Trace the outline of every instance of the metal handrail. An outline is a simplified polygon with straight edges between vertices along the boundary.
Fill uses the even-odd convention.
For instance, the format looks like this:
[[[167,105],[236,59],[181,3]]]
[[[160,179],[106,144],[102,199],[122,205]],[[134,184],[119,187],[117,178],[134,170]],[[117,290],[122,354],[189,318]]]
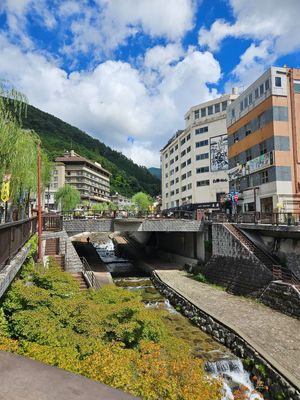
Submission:
[[[94,273],[85,257],[80,257],[80,259],[82,263],[82,272],[89,286],[95,289],[100,289],[101,287]]]

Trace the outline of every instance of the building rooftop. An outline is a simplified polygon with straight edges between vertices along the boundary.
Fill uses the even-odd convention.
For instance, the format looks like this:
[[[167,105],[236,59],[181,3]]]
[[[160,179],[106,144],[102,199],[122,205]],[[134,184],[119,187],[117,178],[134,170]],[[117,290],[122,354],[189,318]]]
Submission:
[[[102,167],[101,164],[92,161],[78,154],[73,150],[69,151],[71,152],[68,151],[64,153],[64,156],[58,157],[55,160],[55,162],[70,163],[85,163],[100,171],[105,173],[106,174],[111,175],[111,173]]]

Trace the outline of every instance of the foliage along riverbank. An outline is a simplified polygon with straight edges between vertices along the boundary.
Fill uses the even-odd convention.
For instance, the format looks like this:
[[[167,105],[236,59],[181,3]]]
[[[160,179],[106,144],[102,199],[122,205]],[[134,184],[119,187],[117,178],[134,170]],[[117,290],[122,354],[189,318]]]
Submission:
[[[114,286],[107,286],[98,291],[91,290],[84,292],[79,292],[79,286],[72,276],[64,272],[51,260],[48,270],[35,264],[30,256],[19,276],[3,298],[0,311],[0,350],[14,352],[85,376],[131,393],[147,400],[157,399],[184,400],[208,400],[221,399],[222,381],[210,378],[205,374],[202,360],[191,357],[190,350],[184,341],[173,336],[161,318],[157,320],[157,312],[145,308],[138,293],[133,293]]]

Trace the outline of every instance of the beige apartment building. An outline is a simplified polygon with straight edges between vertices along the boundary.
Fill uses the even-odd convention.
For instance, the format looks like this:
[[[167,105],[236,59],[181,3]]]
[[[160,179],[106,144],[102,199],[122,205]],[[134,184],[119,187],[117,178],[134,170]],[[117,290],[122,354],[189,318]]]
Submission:
[[[45,192],[45,206],[52,210],[55,206],[55,192],[65,184],[70,184],[80,191],[81,201],[85,200],[89,201],[90,204],[98,202],[110,202],[110,179],[111,173],[104,169],[99,163],[91,161],[83,157],[71,150],[70,152],[65,152],[64,156],[56,158],[53,168],[51,180],[49,187]]]
[[[228,106],[238,96],[234,94],[222,96],[218,98],[192,107],[185,115],[185,129],[177,132],[161,151],[162,187],[162,209],[164,210],[187,204],[197,204],[197,208],[219,208],[220,200],[229,190],[227,170],[228,170],[228,152],[226,118],[226,111]]]

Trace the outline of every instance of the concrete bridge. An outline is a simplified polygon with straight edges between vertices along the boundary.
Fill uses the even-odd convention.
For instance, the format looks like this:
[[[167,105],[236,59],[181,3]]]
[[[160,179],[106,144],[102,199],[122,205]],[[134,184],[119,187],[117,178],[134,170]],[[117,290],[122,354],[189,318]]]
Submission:
[[[204,222],[200,221],[184,219],[153,219],[131,218],[121,219],[113,218],[105,219],[67,219],[63,220],[63,228],[70,234],[78,233],[87,231],[90,232],[162,232],[202,232],[204,227]]]

